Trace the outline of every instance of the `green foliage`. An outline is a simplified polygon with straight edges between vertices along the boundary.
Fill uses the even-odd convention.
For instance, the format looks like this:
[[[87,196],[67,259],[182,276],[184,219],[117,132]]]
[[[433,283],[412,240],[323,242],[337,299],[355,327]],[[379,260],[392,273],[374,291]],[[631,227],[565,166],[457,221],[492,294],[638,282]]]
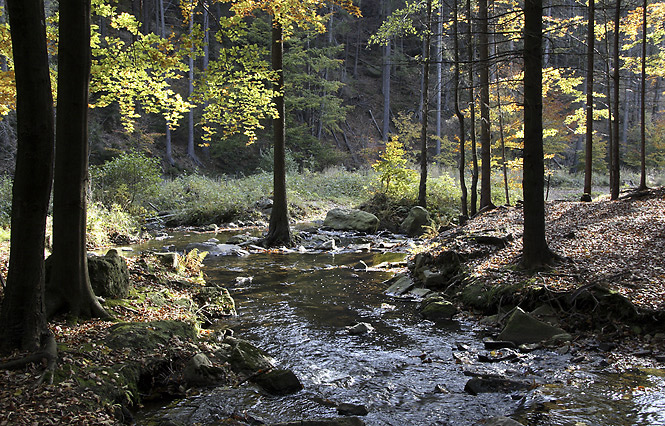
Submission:
[[[287,114],[298,117],[310,127],[310,134],[317,134],[319,125],[323,131],[341,131],[339,124],[344,122],[351,107],[342,105],[343,100],[339,94],[339,90],[345,85],[333,77],[333,73],[342,67],[344,61],[334,58],[343,51],[343,45],[331,45],[317,46],[317,33],[300,31],[289,39],[285,48],[284,63],[285,85],[285,105]]]
[[[646,150],[646,164],[647,168],[663,168],[665,165],[665,116],[661,116],[653,119],[649,117],[645,120]],[[628,146],[626,149],[626,154],[623,159],[628,166],[635,168],[639,168],[641,163],[640,132],[639,122],[629,130],[628,141]]]
[[[272,145],[269,149],[261,151],[260,156],[258,168],[264,172],[272,173],[274,164],[274,148]],[[298,171],[298,164],[295,159],[290,149],[287,148],[285,151],[285,169],[287,173],[294,173]]]
[[[184,39],[177,43],[153,34],[142,34],[139,30],[140,22],[133,16],[124,12],[118,12],[116,8],[107,4],[102,0],[93,0],[93,13],[102,18],[106,19],[116,35],[101,36],[98,26],[94,25],[91,37],[92,60],[90,89],[91,95],[91,107],[105,107],[115,102],[119,105],[123,126],[128,133],[134,131],[134,121],[141,116],[136,109],[139,104],[144,112],[161,114],[171,126],[176,126],[179,120],[191,107],[182,97],[170,88],[170,81],[181,78],[187,68],[183,60],[197,38]],[[127,42],[127,33],[131,38],[132,42]]]
[[[9,226],[10,222],[11,215],[12,199],[12,188],[13,182],[11,178],[5,175],[0,176],[0,227],[4,227]]]
[[[217,58],[209,62],[208,67],[197,81],[195,91],[191,100],[203,105],[201,122],[204,133],[202,138],[209,143],[215,134],[225,137],[241,132],[245,137],[248,144],[256,140],[256,130],[263,129],[262,120],[269,118],[275,118],[277,113],[272,104],[274,93],[269,83],[275,79],[275,73],[271,71],[267,60],[268,50],[253,43],[248,43],[246,39],[247,35],[246,25],[242,20],[231,18],[222,18],[220,22],[221,28],[216,37],[221,46]]]
[[[258,201],[272,195],[272,174],[261,173],[237,179],[225,178],[215,179],[198,175],[182,176],[165,182],[160,186],[159,193],[154,199],[154,203],[160,210],[171,211],[176,214],[176,223],[197,225],[250,219]],[[350,205],[359,204],[366,194],[375,190],[376,179],[372,173],[362,172],[349,172],[340,168],[332,168],[320,173],[305,172],[301,173],[291,173],[287,175],[288,200],[292,211],[305,213],[314,205],[328,203]]]
[[[159,159],[147,156],[136,151],[124,153],[100,166],[91,167],[91,173],[94,199],[100,202],[109,209],[116,204],[123,210],[137,215],[142,213],[152,197],[157,194],[158,187],[161,182],[161,167]]]
[[[230,221],[246,214],[255,202],[271,193],[272,189],[272,176],[268,174],[260,174],[239,179],[229,179],[225,178],[213,179],[198,175],[184,175],[163,183],[154,199],[154,204],[161,210],[174,212],[177,216],[176,222],[197,225]]]
[[[418,173],[407,166],[406,152],[403,147],[403,145],[399,140],[398,136],[392,136],[391,140],[387,142],[384,153],[380,155],[380,159],[371,167],[379,174],[379,179],[383,187],[382,190],[389,195],[393,195],[406,193],[408,189],[418,178]]]
[[[87,225],[86,229],[87,237],[87,243],[90,248],[106,247],[115,243],[119,237],[130,236],[136,236],[139,232],[139,224],[136,218],[127,212],[122,210],[117,204],[109,208],[100,203],[89,203],[87,213]],[[121,238],[126,240],[129,238]]]

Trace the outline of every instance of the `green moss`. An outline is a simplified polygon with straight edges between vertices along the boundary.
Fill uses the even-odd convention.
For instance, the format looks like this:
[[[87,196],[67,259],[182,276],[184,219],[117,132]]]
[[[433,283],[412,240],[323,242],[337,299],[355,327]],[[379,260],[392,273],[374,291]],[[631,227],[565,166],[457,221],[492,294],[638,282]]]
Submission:
[[[498,284],[494,285],[485,283],[478,281],[474,281],[462,290],[459,296],[464,305],[486,311],[495,312],[501,306],[514,305],[519,293],[525,288],[527,284],[523,282],[508,285],[502,284]]]

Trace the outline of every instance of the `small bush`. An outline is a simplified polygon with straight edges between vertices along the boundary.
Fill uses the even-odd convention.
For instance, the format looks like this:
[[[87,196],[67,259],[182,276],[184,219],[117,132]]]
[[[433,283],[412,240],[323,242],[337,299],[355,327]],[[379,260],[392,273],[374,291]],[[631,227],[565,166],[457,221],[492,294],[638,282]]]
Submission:
[[[143,214],[151,198],[157,194],[159,185],[161,181],[161,168],[160,161],[156,158],[150,158],[136,151],[124,153],[100,166],[91,168],[91,172],[94,200],[102,203],[107,209],[111,209],[114,205],[118,205],[121,209],[136,215]]]
[[[9,226],[11,217],[12,195],[12,187],[13,183],[11,178],[7,176],[0,176],[0,227],[5,227]]]
[[[133,216],[128,213],[121,210],[120,206],[116,205],[109,209],[100,203],[89,203],[87,213],[87,243],[90,248],[95,248],[109,246],[124,240],[132,240],[139,232],[139,223]]]

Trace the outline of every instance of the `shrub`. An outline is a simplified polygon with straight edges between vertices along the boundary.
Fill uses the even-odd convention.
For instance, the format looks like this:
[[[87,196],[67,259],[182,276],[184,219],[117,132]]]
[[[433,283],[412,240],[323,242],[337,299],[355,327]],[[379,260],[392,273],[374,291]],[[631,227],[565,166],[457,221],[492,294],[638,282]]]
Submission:
[[[134,236],[139,233],[139,224],[133,216],[126,212],[122,211],[118,205],[115,205],[111,208],[107,208],[100,203],[89,203],[87,213],[87,243],[90,248],[105,247],[123,241],[132,240]]]
[[[11,215],[12,197],[12,187],[13,183],[11,178],[7,176],[0,176],[0,227],[5,227],[9,226],[10,222]]]
[[[93,189],[93,199],[102,203],[108,210],[117,204],[121,209],[140,216],[145,210],[151,198],[158,193],[158,185],[162,182],[160,161],[156,158],[151,158],[136,151],[124,153],[100,166],[91,168],[91,173]]]
[[[418,173],[407,166],[406,152],[403,145],[399,140],[397,136],[393,136],[390,141],[386,142],[385,152],[380,155],[380,159],[371,167],[379,174],[379,181],[385,186],[383,190],[386,194],[391,195],[402,194],[408,191],[409,187],[418,179]]]

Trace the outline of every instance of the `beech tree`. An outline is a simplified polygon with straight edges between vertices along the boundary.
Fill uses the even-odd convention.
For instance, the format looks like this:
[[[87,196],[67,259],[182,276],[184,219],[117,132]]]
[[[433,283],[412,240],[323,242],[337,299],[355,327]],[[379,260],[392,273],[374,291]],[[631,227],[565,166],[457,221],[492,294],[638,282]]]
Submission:
[[[461,111],[459,103],[460,93],[459,89],[461,73],[460,66],[460,53],[459,40],[460,36],[458,7],[457,2],[453,2],[453,24],[454,58],[454,108],[456,116],[458,120],[459,128],[459,149],[460,153],[459,160],[459,179],[461,191],[461,211],[462,217],[466,219],[469,215],[468,211],[467,190],[465,179],[465,126],[464,117]]]
[[[53,248],[51,270],[46,302],[48,316],[57,313],[68,312],[71,316],[85,318],[96,317],[105,318],[109,317],[95,296],[91,287],[87,264],[86,223],[87,201],[86,193],[89,181],[88,164],[89,151],[88,134],[88,92],[91,60],[90,49],[90,0],[69,0],[60,4],[59,14],[58,81],[55,169],[53,199]]]
[[[0,314],[0,351],[5,352],[17,349],[34,351],[46,340],[42,338],[48,331],[45,320],[44,295],[45,271],[44,264],[45,230],[53,173],[54,129],[53,107],[47,51],[44,6],[41,0],[7,0],[12,39],[17,98],[17,113],[18,141],[12,198],[10,256],[8,274]]]
[[[547,245],[545,233],[544,171],[542,108],[542,62],[543,58],[542,45],[542,0],[526,0],[524,8],[524,151],[523,181],[524,215],[523,251],[520,265],[528,270],[542,267],[552,262],[556,257]]]
[[[285,114],[283,64],[284,40],[284,27],[289,28],[295,24],[314,27],[322,33],[326,31],[322,16],[317,12],[327,4],[335,4],[355,15],[360,17],[360,11],[353,4],[351,0],[334,0],[327,2],[323,2],[316,0],[292,0],[288,1],[270,0],[266,1],[250,0],[230,0],[232,10],[238,15],[244,17],[253,13],[258,10],[263,10],[271,16],[272,22],[271,44],[272,48],[271,58],[273,71],[276,75],[273,99],[275,109],[278,115],[273,121],[273,206],[270,217],[268,233],[265,240],[266,246],[291,245],[291,237],[288,218],[288,207],[286,187],[285,148]]]
[[[585,155],[585,169],[584,192],[581,201],[591,201],[591,191],[593,162],[593,105],[594,97],[593,93],[594,81],[594,59],[595,37],[595,4],[594,0],[589,0],[588,11],[587,55],[586,110],[586,132]]]
[[[621,0],[615,0],[614,34],[613,45],[613,70],[612,74],[613,88],[613,111],[612,132],[613,136],[610,149],[611,151],[610,160],[610,196],[612,200],[618,200],[620,189],[620,173],[619,148],[620,144],[619,129],[619,102],[620,80],[620,56],[619,52],[620,40],[620,24],[621,4]]]
[[[481,132],[480,136],[481,152],[481,179],[480,202],[480,209],[492,208],[491,193],[491,146],[490,123],[489,86],[489,28],[488,7],[487,0],[480,0],[478,5],[479,11],[479,32],[478,37],[479,59],[480,106],[481,118]]]

